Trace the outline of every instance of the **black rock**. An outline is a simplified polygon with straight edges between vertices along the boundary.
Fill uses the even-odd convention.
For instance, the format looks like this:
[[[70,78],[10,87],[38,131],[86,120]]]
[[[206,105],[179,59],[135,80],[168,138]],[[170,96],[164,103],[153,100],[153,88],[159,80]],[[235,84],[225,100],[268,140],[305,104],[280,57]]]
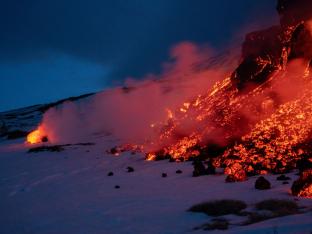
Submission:
[[[112,172],[110,172],[106,175],[109,176],[113,176],[115,174]]]
[[[164,178],[167,177],[167,173],[162,173],[162,177]]]
[[[121,187],[119,185],[115,185],[115,189],[119,189]]]
[[[271,185],[269,181],[262,176],[261,176],[256,180],[255,185],[255,189],[262,190],[266,190],[271,188]]]
[[[176,173],[177,174],[181,174],[183,172],[181,170],[177,170]]]
[[[308,169],[312,168],[312,161],[308,158],[310,157],[306,156],[301,159],[297,161],[296,166],[297,164],[297,170],[298,168],[300,172],[302,172]]]
[[[127,167],[127,172],[134,172],[134,168],[130,167]]]
[[[47,136],[43,136],[41,139],[41,142],[48,142],[49,141]]]
[[[281,184],[289,184],[289,182],[287,181],[285,181]]]
[[[276,178],[276,180],[281,181],[291,180],[291,178],[286,176],[283,174],[279,176]]]
[[[202,162],[200,161],[194,161],[193,164],[194,168],[193,173],[193,177],[197,177],[200,176],[205,175],[207,174],[206,169]]]
[[[211,161],[208,161],[207,164],[206,174],[208,175],[212,175],[216,174],[216,169],[213,165]]]

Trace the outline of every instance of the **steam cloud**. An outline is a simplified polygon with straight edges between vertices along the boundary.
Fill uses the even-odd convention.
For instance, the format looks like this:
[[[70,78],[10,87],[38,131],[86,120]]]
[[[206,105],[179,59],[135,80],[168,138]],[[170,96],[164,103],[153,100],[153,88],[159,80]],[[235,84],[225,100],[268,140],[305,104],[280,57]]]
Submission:
[[[104,91],[95,95],[87,100],[75,103],[68,102],[60,107],[50,109],[44,116],[41,126],[47,134],[51,143],[61,143],[74,142],[90,139],[90,136],[94,136],[100,134],[110,133],[123,142],[131,141],[131,143],[141,143],[147,138],[153,137],[153,130],[150,125],[161,121],[165,121],[168,117],[168,110],[174,110],[180,106],[183,102],[196,95],[207,92],[216,81],[220,80],[229,75],[238,63],[237,55],[237,51],[228,52],[220,56],[214,56],[212,50],[204,46],[199,46],[189,42],[183,42],[172,48],[170,52],[170,61],[163,64],[163,71],[159,74],[149,74],[141,80],[138,80],[130,78],[125,82],[125,86]]]

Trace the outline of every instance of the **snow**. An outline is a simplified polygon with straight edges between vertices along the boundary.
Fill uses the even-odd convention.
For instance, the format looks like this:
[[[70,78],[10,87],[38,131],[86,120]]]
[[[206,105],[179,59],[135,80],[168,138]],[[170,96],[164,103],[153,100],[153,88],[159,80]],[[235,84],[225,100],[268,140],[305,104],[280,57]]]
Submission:
[[[193,228],[208,222],[212,218],[204,214],[192,213],[186,211],[190,206],[203,201],[226,198],[244,200],[251,206],[256,202],[269,198],[298,199],[299,205],[312,208],[312,200],[293,198],[289,193],[291,183],[283,186],[281,181],[276,181],[276,176],[271,175],[267,176],[272,184],[272,190],[258,191],[253,188],[256,177],[250,178],[247,182],[237,183],[224,183],[225,176],[221,174],[194,178],[192,174],[192,167],[190,162],[180,163],[171,163],[167,161],[151,162],[143,161],[144,157],[140,154],[132,155],[128,153],[116,156],[106,154],[105,150],[117,143],[110,136],[100,139],[92,139],[96,144],[92,146],[72,146],[61,152],[26,153],[29,146],[24,144],[23,140],[7,141],[0,142],[0,234],[21,234],[25,233],[38,234],[63,234],[73,233],[77,234],[96,233],[217,233],[225,233],[224,231],[213,231],[193,230]],[[226,233],[274,233],[274,229],[279,233],[308,233],[312,231],[311,211],[306,213],[273,219],[247,226],[230,226]],[[130,165],[135,171],[129,174],[126,169]],[[114,176],[106,176],[109,171],[114,172]],[[160,177],[163,172],[169,175],[165,178]],[[178,169],[183,170],[182,174],[174,173]],[[115,185],[119,185],[120,189],[114,189]],[[298,177],[292,173],[291,178]]]

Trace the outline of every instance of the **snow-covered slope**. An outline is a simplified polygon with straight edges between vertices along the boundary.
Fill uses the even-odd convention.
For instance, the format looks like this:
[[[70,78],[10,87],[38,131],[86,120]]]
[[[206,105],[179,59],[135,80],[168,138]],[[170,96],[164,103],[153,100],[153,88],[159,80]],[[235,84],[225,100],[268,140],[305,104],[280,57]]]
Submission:
[[[180,163],[170,163],[166,161],[152,162],[143,161],[143,155],[126,153],[119,156],[106,155],[105,150],[118,143],[110,136],[91,139],[95,145],[65,147],[64,151],[56,152],[27,153],[28,146],[22,140],[4,141],[0,142],[0,234],[46,234],[127,233],[207,233],[203,230],[193,230],[193,228],[208,222],[213,218],[203,214],[186,212],[189,207],[199,202],[225,198],[244,200],[251,207],[257,202],[269,198],[283,198],[298,201],[300,205],[312,208],[312,200],[295,198],[289,194],[290,184],[283,185],[281,181],[276,181],[276,176],[266,176],[272,184],[272,189],[264,191],[254,190],[254,183],[257,178],[250,178],[247,182],[235,183],[224,183],[225,175],[214,175],[192,178],[192,166],[190,162]],[[310,233],[312,229],[312,211],[300,214],[273,219],[247,226],[231,225],[226,233]],[[128,173],[126,167],[133,166],[134,172]],[[209,231],[208,233],[224,233],[224,231]],[[175,174],[178,169],[182,170],[182,174]],[[228,217],[235,222],[238,217]],[[106,176],[111,170],[114,176]],[[163,178],[161,173],[167,173],[167,177]],[[292,178],[298,177],[291,173]],[[114,188],[117,184],[120,188]]]

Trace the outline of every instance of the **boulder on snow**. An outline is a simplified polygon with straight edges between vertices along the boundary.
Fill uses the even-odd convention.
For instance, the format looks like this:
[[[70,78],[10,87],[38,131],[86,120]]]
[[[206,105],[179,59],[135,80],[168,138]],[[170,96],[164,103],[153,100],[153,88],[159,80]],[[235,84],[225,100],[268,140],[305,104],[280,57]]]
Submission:
[[[194,168],[193,173],[193,177],[197,177],[199,176],[206,175],[206,169],[203,163],[202,162],[202,161],[197,160],[193,162],[193,166]]]
[[[134,168],[129,166],[128,168],[127,166],[127,171],[128,173],[133,172],[134,172]]]
[[[262,176],[261,176],[256,180],[255,185],[255,189],[262,190],[266,190],[271,188],[271,185],[269,181]]]

